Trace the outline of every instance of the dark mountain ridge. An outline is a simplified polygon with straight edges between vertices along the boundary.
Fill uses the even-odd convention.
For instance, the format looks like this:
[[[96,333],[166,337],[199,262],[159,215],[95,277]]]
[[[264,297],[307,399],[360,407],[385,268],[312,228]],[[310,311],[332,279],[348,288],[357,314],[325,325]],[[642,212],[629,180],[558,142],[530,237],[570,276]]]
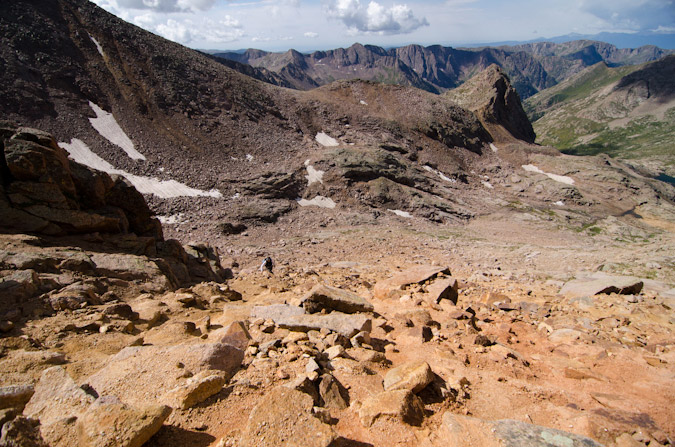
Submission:
[[[473,48],[469,49],[446,47],[439,45],[427,46],[411,45],[387,50],[378,46],[355,44],[348,48],[302,54],[294,50],[283,53],[275,53],[252,49],[241,52],[214,53],[215,56],[236,61],[275,72],[295,88],[303,90],[326,84],[338,79],[365,79],[413,86],[435,93],[439,93],[456,87],[478,72],[493,64],[498,64],[508,75],[522,98],[526,98],[541,90],[552,86],[587,67],[601,61],[614,65],[636,64],[655,60],[673,52],[652,46],[646,46],[635,49],[621,49],[609,44],[587,40],[559,43],[541,42],[511,46]]]

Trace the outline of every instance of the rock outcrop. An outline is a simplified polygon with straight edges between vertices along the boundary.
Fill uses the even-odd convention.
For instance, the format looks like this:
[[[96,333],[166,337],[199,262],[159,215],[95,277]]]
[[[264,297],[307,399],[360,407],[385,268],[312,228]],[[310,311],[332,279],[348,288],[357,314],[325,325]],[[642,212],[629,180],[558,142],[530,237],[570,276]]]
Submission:
[[[536,135],[522,105],[519,95],[512,86],[508,77],[501,68],[494,64],[455,89],[447,92],[444,95],[456,102],[461,106],[473,111],[496,141],[519,139],[527,142],[534,143]]]

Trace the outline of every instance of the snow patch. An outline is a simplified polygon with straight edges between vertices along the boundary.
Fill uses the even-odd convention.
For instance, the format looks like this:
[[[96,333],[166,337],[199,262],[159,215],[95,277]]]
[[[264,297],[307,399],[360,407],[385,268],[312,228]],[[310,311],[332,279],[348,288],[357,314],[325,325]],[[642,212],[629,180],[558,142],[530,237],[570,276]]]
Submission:
[[[408,212],[400,210],[395,210],[389,209],[387,210],[401,217],[408,218],[412,218],[413,216]]]
[[[58,144],[68,152],[71,158],[75,161],[90,167],[107,173],[120,175],[124,177],[140,192],[144,194],[152,194],[160,198],[189,197],[206,197],[221,198],[222,194],[216,189],[206,191],[193,188],[187,186],[174,180],[165,181],[154,178],[135,175],[119,169],[115,168],[109,163],[90,150],[86,144],[78,139],[72,139],[70,144],[62,142]]]
[[[315,136],[315,140],[320,144],[326,147],[330,147],[339,146],[339,144],[337,140],[331,137],[324,132],[320,132]]]
[[[422,166],[426,171],[434,173],[438,175],[443,180],[450,183],[456,183],[456,179],[453,179],[446,176],[440,171],[433,168],[427,165]]]
[[[554,205],[562,207],[563,206],[565,206],[565,203],[562,201],[558,201],[554,203]]]
[[[316,206],[318,207],[332,209],[336,207],[336,203],[331,199],[323,196],[318,195],[311,200],[303,199],[297,199],[297,204],[304,207],[307,206]]]
[[[183,223],[184,221],[184,217],[183,215],[179,213],[180,214],[170,215],[160,215],[156,216],[159,221],[164,225],[171,224],[176,224]]]
[[[124,150],[131,159],[138,160],[146,160],[145,156],[136,150],[133,143],[119,125],[112,114],[105,111],[90,100],[89,105],[96,114],[97,118],[89,118],[91,125],[105,138],[110,142],[118,146]]]
[[[523,169],[529,172],[539,173],[547,176],[553,180],[562,183],[570,185],[574,185],[574,181],[571,177],[544,172],[544,171],[534,165],[529,164],[527,165],[522,165]]]
[[[490,182],[486,181],[481,181],[482,184],[489,189],[494,189],[494,187]]]
[[[365,101],[363,100],[360,100],[360,104],[363,105],[367,105],[369,104]]]
[[[253,161],[254,157],[250,154],[246,154],[246,160],[250,162]]]
[[[492,151],[496,153],[497,151],[498,153],[498,147],[492,143],[489,144],[489,145]]]
[[[102,57],[105,57],[102,47],[100,44],[93,36],[89,35],[90,38],[95,45],[98,51]]]
[[[313,184],[317,182],[323,184],[323,180],[322,179],[325,171],[315,169],[310,163],[309,159],[305,161],[306,170],[308,174],[304,177],[308,180],[308,186]]]

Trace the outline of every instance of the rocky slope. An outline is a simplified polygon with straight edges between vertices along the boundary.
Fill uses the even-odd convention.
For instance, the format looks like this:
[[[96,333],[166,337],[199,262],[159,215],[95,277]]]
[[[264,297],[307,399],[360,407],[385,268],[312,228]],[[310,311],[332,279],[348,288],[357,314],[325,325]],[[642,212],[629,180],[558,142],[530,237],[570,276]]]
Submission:
[[[643,47],[636,49],[620,49],[605,43],[581,40],[562,44],[540,43],[494,48],[458,49],[437,45],[426,47],[411,45],[388,50],[376,46],[355,44],[348,48],[302,54],[294,50],[283,53],[274,53],[251,49],[241,53],[215,53],[215,56],[270,70],[275,73],[296,89],[306,90],[338,80],[361,79],[412,86],[436,93],[454,88],[492,64],[497,64],[508,74],[521,97],[526,98],[575,74],[587,67],[601,61],[614,65],[636,64],[656,60],[671,52],[654,47]]]
[[[413,88],[363,81],[340,81],[305,92],[279,88],[247,77],[206,56],[152,36],[78,0],[16,1],[1,9],[2,115],[22,125],[3,122],[0,164],[0,445],[250,446],[255,445],[546,445],[552,439],[566,445],[670,445],[673,437],[672,396],[675,189],[607,156],[575,157],[522,141],[524,121],[511,121],[521,108],[506,77],[493,69],[475,79],[471,112],[451,99]],[[259,268],[264,257],[272,257],[272,268]]]
[[[668,56],[658,61],[638,66],[612,68],[600,63],[556,86],[527,99],[525,107],[533,118],[537,118],[534,125],[541,143],[554,145],[567,153],[584,154],[606,153],[620,158],[637,160],[656,176],[664,171],[673,175],[673,128],[675,90],[672,77],[675,61],[675,56]]]

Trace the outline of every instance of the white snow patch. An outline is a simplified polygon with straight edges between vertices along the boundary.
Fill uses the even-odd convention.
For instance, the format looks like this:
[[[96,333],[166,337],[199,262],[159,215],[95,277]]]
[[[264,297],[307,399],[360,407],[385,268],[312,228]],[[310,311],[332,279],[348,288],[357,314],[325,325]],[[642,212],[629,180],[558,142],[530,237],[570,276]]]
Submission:
[[[339,145],[338,141],[323,132],[319,132],[315,137],[315,140],[320,144],[324,146],[329,147],[339,146]]]
[[[453,179],[446,176],[440,171],[433,168],[427,165],[424,165],[423,168],[429,172],[431,172],[437,174],[443,180],[447,182],[454,183],[456,183],[456,179]]]
[[[90,100],[89,105],[96,114],[97,118],[89,118],[91,125],[105,138],[112,143],[118,146],[124,150],[130,158],[137,160],[146,160],[145,156],[136,150],[133,143],[121,128],[112,114],[105,111]]]
[[[363,100],[360,100],[360,104],[363,105],[367,105],[369,104],[365,101]]]
[[[554,205],[562,207],[563,206],[565,206],[565,203],[562,201],[558,201],[554,203]]]
[[[239,199],[241,197],[240,193],[235,193],[231,198],[235,200]]]
[[[401,217],[408,218],[412,218],[413,216],[408,212],[400,210],[395,210],[389,209],[387,210]]]
[[[314,183],[318,182],[324,184],[322,179],[325,171],[315,169],[312,165],[308,164],[309,160],[308,159],[305,163],[307,174],[305,177],[308,182],[308,186]]]
[[[90,38],[95,45],[98,51],[102,57],[105,57],[102,47],[100,44],[93,36],[89,35]]]
[[[135,175],[119,169],[115,168],[109,163],[90,150],[86,144],[78,139],[72,139],[70,144],[62,142],[58,144],[67,151],[72,159],[77,162],[98,170],[111,174],[116,174],[124,177],[140,192],[144,194],[152,194],[162,198],[169,198],[186,196],[189,197],[208,197],[221,198],[222,194],[216,189],[206,191],[193,188],[173,180],[164,181],[154,178]]]
[[[246,160],[250,162],[253,161],[254,157],[250,154],[246,154]]]
[[[160,215],[156,216],[159,221],[164,225],[169,224],[178,224],[184,222],[184,218],[182,214],[178,213],[180,214],[170,215]]]
[[[332,209],[336,207],[336,203],[331,199],[323,196],[317,195],[316,197],[310,200],[304,199],[298,199],[296,200],[299,205],[304,207],[307,206],[315,206],[323,208],[327,208]]]
[[[496,153],[497,151],[498,153],[498,147],[492,143],[489,144],[489,145],[492,151]]]
[[[558,182],[570,185],[574,185],[574,181],[571,177],[565,176],[549,173],[544,172],[539,168],[534,165],[529,164],[527,165],[522,165],[523,169],[529,172],[533,172],[543,174],[547,176],[553,180]]]
[[[482,185],[490,189],[494,189],[494,187],[490,182],[486,181],[481,181]]]

